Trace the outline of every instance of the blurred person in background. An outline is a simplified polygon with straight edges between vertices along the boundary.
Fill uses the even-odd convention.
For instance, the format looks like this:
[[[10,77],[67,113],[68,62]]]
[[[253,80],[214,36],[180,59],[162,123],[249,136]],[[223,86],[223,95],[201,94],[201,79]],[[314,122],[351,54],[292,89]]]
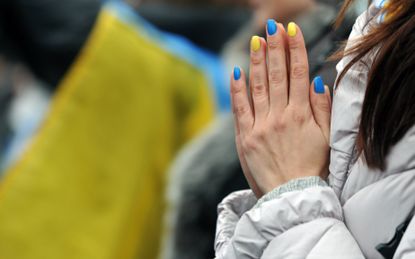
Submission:
[[[161,29],[170,32],[181,35],[187,38],[197,45],[217,55],[219,55],[224,45],[240,28],[251,16],[251,11],[247,6],[247,0],[205,0],[201,1],[189,0],[163,0],[155,1],[145,1],[137,7],[139,14]]]
[[[7,109],[9,101],[12,98],[10,89],[10,69],[4,57],[0,54],[0,147],[3,149],[7,144],[7,136],[9,135],[10,129],[9,125],[6,123],[7,117]]]
[[[27,68],[24,64],[8,59],[4,59],[3,67],[0,71],[1,88],[0,95],[2,105],[0,121],[1,125],[0,140],[1,145],[0,166],[0,177],[4,173],[9,166],[14,163],[27,146],[33,134],[37,129],[43,119],[49,105],[51,92],[49,88],[42,84]]]
[[[170,175],[171,179],[167,198],[169,202],[169,212],[166,218],[167,232],[164,247],[164,258],[211,258],[215,256],[213,248],[217,215],[216,210],[217,205],[225,196],[233,191],[247,188],[248,186],[243,176],[235,146],[234,126],[232,116],[224,115],[215,121],[212,127],[183,150],[171,169]],[[266,0],[255,2],[253,19],[224,47],[223,56],[230,72],[235,63],[244,68],[249,68],[249,45],[252,35],[263,34],[263,25],[269,17],[284,21],[292,19],[305,28],[304,33],[305,41],[308,47],[311,75],[321,75],[328,84],[334,84],[336,75],[335,62],[326,62],[327,58],[337,49],[339,42],[347,38],[350,32],[356,15],[359,11],[355,7],[347,14],[344,24],[334,32],[332,28],[338,9],[338,2],[305,0],[287,1]],[[286,17],[280,10],[287,10]]]
[[[0,258],[15,259],[75,258],[80,259],[156,258],[159,252],[162,221],[165,206],[164,193],[167,177],[166,169],[179,148],[208,124],[216,114],[229,109],[229,97],[222,76],[223,68],[216,57],[203,51],[183,38],[161,32],[135,13],[131,7],[120,1],[76,0],[67,1],[43,0],[0,0],[0,50],[11,59],[25,63],[42,83],[31,87],[29,81],[21,82],[32,92],[40,93],[38,86],[47,93],[40,98],[37,94],[20,94],[12,88],[12,96],[5,94],[8,105],[1,104],[7,114],[2,117],[9,129],[5,131],[7,142],[2,146],[1,155],[5,162],[0,183]],[[6,122],[8,117],[18,118],[16,124]],[[12,75],[4,68],[5,78]],[[42,105],[32,100],[45,100]],[[25,132],[23,141],[20,132]],[[14,152],[19,145],[20,151]]]

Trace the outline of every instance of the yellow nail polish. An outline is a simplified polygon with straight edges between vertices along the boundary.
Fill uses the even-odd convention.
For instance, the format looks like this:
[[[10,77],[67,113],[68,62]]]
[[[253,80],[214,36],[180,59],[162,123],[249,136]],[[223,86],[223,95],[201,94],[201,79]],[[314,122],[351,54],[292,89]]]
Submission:
[[[296,36],[297,32],[297,27],[295,23],[294,22],[290,22],[288,25],[288,34],[291,38],[292,37]]]
[[[257,36],[253,36],[251,40],[251,50],[255,52],[259,50],[261,46],[261,42],[259,37]]]

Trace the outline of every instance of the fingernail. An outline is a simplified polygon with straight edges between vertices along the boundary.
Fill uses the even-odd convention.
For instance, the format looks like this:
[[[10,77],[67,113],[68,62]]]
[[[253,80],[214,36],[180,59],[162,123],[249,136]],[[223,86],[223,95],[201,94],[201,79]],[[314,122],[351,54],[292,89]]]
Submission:
[[[259,50],[261,46],[261,42],[259,37],[257,36],[253,36],[251,40],[251,50],[255,52]]]
[[[288,25],[288,34],[291,38],[292,37],[296,36],[297,32],[297,27],[295,23],[294,22],[290,22]]]
[[[318,77],[315,77],[314,82],[314,89],[315,93],[320,94],[324,94],[325,92],[325,88],[324,83],[321,77],[320,76],[316,76]]]
[[[241,71],[239,67],[234,67],[233,76],[234,74],[234,80],[236,80],[236,81],[240,79],[241,75]]]
[[[268,34],[272,36],[273,35],[277,32],[277,26],[275,20],[271,19],[270,18],[267,22],[267,28]]]

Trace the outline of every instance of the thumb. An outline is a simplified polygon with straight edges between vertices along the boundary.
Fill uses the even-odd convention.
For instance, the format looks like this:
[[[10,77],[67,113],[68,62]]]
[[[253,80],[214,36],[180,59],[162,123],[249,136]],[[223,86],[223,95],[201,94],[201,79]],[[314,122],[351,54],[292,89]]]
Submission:
[[[330,91],[328,87],[324,85],[324,83],[321,77],[317,76],[313,81],[312,86],[310,89],[310,100],[313,113],[315,121],[321,129],[323,134],[326,139],[327,143],[329,143],[330,135],[331,106],[331,100]]]

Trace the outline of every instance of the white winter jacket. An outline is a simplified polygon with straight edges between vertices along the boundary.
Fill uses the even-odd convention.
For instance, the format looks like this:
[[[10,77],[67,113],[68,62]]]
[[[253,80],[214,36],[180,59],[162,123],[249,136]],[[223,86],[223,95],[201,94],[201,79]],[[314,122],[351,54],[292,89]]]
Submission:
[[[262,258],[307,259],[345,258],[350,259],[366,258],[375,259],[387,258],[404,259],[415,258],[415,221],[413,217],[415,205],[415,127],[409,130],[404,138],[392,148],[387,158],[387,169],[383,172],[368,168],[361,157],[357,157],[355,150],[355,143],[367,80],[368,68],[364,65],[359,63],[352,68],[334,91],[331,136],[331,157],[329,185],[317,177],[306,178],[295,180],[269,193],[258,202],[251,191],[242,191],[231,194],[219,205],[215,247],[216,257],[226,259]],[[373,5],[357,19],[348,42],[364,34],[379,21],[373,18],[381,9],[378,5]],[[339,73],[349,61],[347,57],[340,61],[337,67]],[[374,57],[369,55],[365,61],[371,62]]]

